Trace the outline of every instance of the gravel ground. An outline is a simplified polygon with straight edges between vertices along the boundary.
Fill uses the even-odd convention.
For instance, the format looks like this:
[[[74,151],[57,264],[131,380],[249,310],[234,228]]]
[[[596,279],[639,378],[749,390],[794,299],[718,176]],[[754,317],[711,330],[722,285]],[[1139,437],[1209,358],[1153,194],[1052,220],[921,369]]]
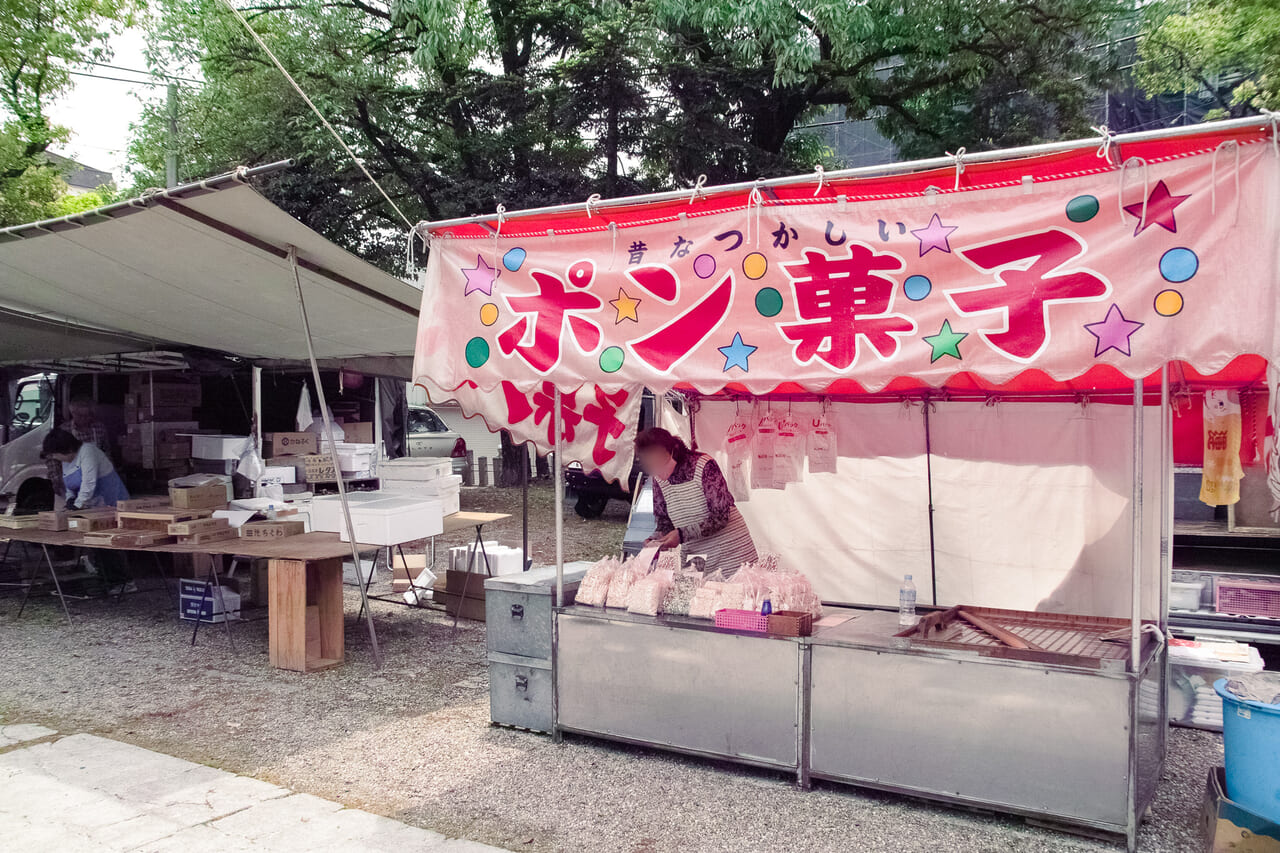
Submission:
[[[373,604],[385,662],[375,670],[363,624],[354,622],[359,593],[348,588],[347,665],[336,670],[307,675],[275,670],[268,663],[265,620],[235,625],[239,654],[232,656],[219,626],[202,628],[199,646],[189,646],[190,628],[177,620],[154,579],[120,602],[95,600],[73,604],[77,625],[69,631],[54,599],[37,597],[20,620],[12,593],[0,599],[0,723],[40,723],[63,731],[99,734],[317,795],[437,831],[522,851],[733,851],[776,848],[809,851],[1115,851],[1120,847],[1030,826],[1019,820],[938,807],[916,801],[820,783],[807,794],[779,774],[574,738],[556,746],[549,737],[489,726],[484,625],[463,621],[455,635],[443,612]],[[1198,849],[1199,810],[1207,770],[1222,761],[1221,737],[1213,734],[1173,728],[1164,779],[1140,840],[1142,851],[1178,853]],[[601,522],[566,518],[568,559],[592,557],[620,543],[625,507],[618,502]],[[549,554],[550,488],[542,486],[531,495],[533,554]],[[496,511],[519,503],[519,491],[466,490],[464,508]],[[519,515],[495,530],[506,545],[520,542]]]

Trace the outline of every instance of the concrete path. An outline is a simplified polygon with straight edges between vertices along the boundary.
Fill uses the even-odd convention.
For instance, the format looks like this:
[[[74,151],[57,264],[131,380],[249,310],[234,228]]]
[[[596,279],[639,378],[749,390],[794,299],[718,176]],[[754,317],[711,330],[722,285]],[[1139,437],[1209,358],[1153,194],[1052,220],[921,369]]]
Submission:
[[[35,725],[0,726],[0,848],[28,853],[113,853],[218,853],[312,851],[373,851],[389,853],[491,853],[499,848],[447,837],[322,799],[90,734],[59,737],[55,731]]]

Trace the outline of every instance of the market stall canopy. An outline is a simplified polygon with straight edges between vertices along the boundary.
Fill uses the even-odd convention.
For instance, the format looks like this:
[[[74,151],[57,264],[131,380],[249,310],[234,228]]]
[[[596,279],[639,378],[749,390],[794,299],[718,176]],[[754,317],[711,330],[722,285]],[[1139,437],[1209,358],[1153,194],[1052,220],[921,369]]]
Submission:
[[[1022,379],[1023,391],[1070,389],[1090,375],[1112,386],[1157,373],[1163,364],[1181,360],[1202,373],[1217,373],[1241,355],[1276,355],[1280,254],[1280,141],[1266,118],[1042,147],[894,166],[895,174],[816,174],[783,180],[421,226],[431,239],[414,375],[450,391],[470,381],[486,392],[506,385],[523,394],[543,388],[690,388],[705,394],[731,387],[757,395],[779,390],[827,393],[842,380],[876,393],[903,376],[924,387],[941,387],[960,373],[995,386]]]
[[[42,363],[51,359],[72,359],[133,351],[149,347],[152,341],[58,320],[0,308],[0,364],[31,364]]]
[[[289,257],[290,246],[296,250],[317,359],[336,365],[372,357],[383,367],[408,364],[421,294],[415,287],[336,246],[274,205],[244,181],[255,174],[287,166],[288,162],[229,174],[68,217],[0,230],[0,304],[47,322],[85,325],[131,340],[127,343],[71,337],[27,337],[0,350],[0,360],[49,359],[139,349],[139,341],[204,348],[274,363],[306,361],[308,354]],[[42,341],[50,347],[36,353]]]

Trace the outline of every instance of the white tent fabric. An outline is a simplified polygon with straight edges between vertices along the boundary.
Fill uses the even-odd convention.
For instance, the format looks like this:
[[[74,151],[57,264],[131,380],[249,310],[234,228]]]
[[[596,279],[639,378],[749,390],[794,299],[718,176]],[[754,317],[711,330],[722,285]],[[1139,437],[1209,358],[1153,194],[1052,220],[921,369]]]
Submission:
[[[1128,618],[1131,605],[1131,406],[1062,403],[1010,403],[997,406],[963,402],[937,402],[931,420],[937,602]],[[740,506],[759,551],[781,554],[789,566],[807,574],[825,600],[894,606],[903,575],[912,573],[921,602],[932,603],[924,426],[920,405],[834,403],[827,412],[837,431],[839,457],[837,474],[810,474],[781,490],[753,490]],[[1159,543],[1160,471],[1159,409],[1145,408],[1144,463],[1143,618],[1156,618],[1159,607],[1160,547]],[[698,447],[726,466],[725,435],[738,403],[702,400],[695,416]],[[784,403],[803,423],[818,412],[819,403]]]
[[[323,359],[412,355],[421,296],[420,290],[337,247],[284,212],[246,184],[228,176],[70,218],[0,230],[0,303],[18,311],[56,321],[79,322],[145,340],[205,348],[257,359],[306,360],[307,349],[287,255],[290,246],[296,247],[317,357]],[[83,345],[59,349],[52,340],[53,352],[39,352],[44,359],[85,354]]]
[[[59,359],[122,353],[149,348],[151,341],[78,325],[6,310],[0,308],[0,364],[26,363],[47,360],[52,352]]]

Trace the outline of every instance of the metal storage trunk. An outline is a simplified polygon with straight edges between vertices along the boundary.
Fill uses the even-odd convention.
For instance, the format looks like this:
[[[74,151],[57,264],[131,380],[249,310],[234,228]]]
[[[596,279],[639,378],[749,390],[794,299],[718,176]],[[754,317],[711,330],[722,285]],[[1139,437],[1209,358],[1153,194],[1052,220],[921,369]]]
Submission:
[[[551,661],[519,656],[490,653],[489,668],[491,722],[550,733],[553,725],[553,704]]]
[[[555,566],[514,574],[485,578],[484,583],[486,609],[487,647],[489,652],[551,660],[552,616],[553,596],[555,589]],[[571,604],[579,584],[591,562],[566,563],[564,572],[565,604]]]
[[[485,611],[490,685],[491,722],[550,733],[554,725],[552,670],[553,601],[556,583],[556,569],[552,566],[515,574],[484,578]],[[582,561],[566,564],[564,571],[565,604],[571,603],[582,578],[592,563]],[[484,576],[475,576],[477,584]]]

